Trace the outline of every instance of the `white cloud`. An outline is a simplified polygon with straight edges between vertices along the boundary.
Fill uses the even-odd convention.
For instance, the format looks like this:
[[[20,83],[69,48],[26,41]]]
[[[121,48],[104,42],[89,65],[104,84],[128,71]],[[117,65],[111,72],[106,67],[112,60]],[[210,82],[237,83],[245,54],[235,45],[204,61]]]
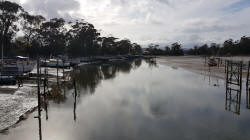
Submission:
[[[82,18],[94,24],[98,29],[102,29],[103,32],[112,34],[117,37],[130,39],[134,42],[137,42],[144,45],[149,43],[170,44],[176,41],[178,41],[184,45],[189,46],[195,44],[215,42],[221,43],[224,40],[229,38],[238,39],[244,35],[250,35],[250,18],[246,18],[249,16],[250,10],[249,6],[242,6],[234,7],[236,3],[243,1],[244,0],[135,0],[63,0],[21,0],[24,6],[29,10],[35,13],[44,14],[48,17],[60,16],[68,18]],[[233,8],[238,10],[229,10]]]
[[[25,9],[26,10],[34,14],[40,14],[48,18],[61,17],[68,19],[70,19],[72,18],[74,13],[79,10],[80,4],[78,1],[74,0],[23,0],[22,3],[22,4]]]

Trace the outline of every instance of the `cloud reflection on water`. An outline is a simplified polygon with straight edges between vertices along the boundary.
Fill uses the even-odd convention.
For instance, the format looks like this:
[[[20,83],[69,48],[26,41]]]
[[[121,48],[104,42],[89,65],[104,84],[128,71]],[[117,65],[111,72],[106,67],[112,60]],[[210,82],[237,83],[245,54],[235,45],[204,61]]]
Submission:
[[[218,139],[222,140],[227,139],[246,139],[250,137],[248,131],[250,127],[247,123],[250,122],[250,111],[243,108],[240,116],[236,116],[226,111],[225,110],[225,90],[223,86],[217,87],[210,86],[204,81],[203,76],[195,74],[179,68],[177,70],[164,65],[158,65],[158,67],[150,67],[146,62],[130,62],[124,64],[105,66],[91,66],[81,69],[80,73],[76,75],[76,84],[79,91],[79,97],[77,95],[75,112],[77,117],[75,122],[73,111],[75,102],[72,88],[68,89],[67,98],[63,103],[50,102],[49,111],[49,121],[42,120],[43,136],[45,140],[53,140],[57,139],[64,140],[72,139],[77,140],[87,139],[106,140],[136,140],[140,139],[147,140],[158,139],[156,140],[175,139],[183,139],[202,140]],[[24,133],[30,137],[25,137],[27,140],[35,138],[37,134],[30,133],[29,128],[37,128],[30,119],[24,123],[22,129],[13,129],[9,137],[13,139]],[[223,85],[223,80],[218,80],[219,84]],[[241,100],[245,100],[244,95]]]

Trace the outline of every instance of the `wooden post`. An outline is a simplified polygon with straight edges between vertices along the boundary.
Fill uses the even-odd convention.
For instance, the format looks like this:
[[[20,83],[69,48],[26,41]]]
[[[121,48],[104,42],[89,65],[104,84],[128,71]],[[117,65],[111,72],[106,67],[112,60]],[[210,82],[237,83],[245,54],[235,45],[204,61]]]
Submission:
[[[46,120],[48,120],[48,107],[47,109],[48,105],[47,99],[46,86],[48,89],[48,77],[47,73],[48,75],[47,68],[47,63],[44,69],[44,98],[45,108],[46,116]],[[45,61],[46,63],[46,58]]]
[[[40,59],[38,55],[37,58],[37,89],[38,103],[38,113],[39,127],[39,139],[42,140],[42,136],[41,123],[41,108],[40,93],[40,60],[38,59]]]
[[[58,67],[59,69],[58,62],[58,58],[57,61],[57,66],[56,64],[57,72],[57,85],[58,83],[58,77],[59,79],[58,74]]]
[[[236,104],[234,113],[238,114],[239,116],[240,112],[241,97],[242,91],[242,77],[243,61],[239,62],[229,61],[230,60],[226,61],[226,68],[225,66],[226,74],[226,94],[227,102],[229,99],[229,106],[225,107],[230,111],[232,111],[233,108],[231,108],[231,103]],[[236,95],[234,94],[233,96],[232,92],[235,93],[236,93]]]
[[[249,91],[250,93],[250,88],[247,87],[246,92],[246,105],[247,109],[250,109],[250,98],[249,93],[250,95]]]
[[[63,63],[63,79],[65,80],[64,73],[64,60]],[[65,82],[65,81],[64,81],[64,82]]]
[[[46,69],[44,69],[44,77],[43,81],[44,91],[44,96],[46,96],[46,86],[47,82],[46,79],[47,81],[46,74]]]
[[[230,79],[229,79],[231,83],[232,79],[233,75],[232,76],[233,68],[233,62],[232,61],[228,62],[230,63],[230,72],[229,70],[230,74]]]
[[[226,86],[228,89],[228,79],[229,81],[228,77],[228,73],[229,75],[228,71],[229,63],[230,62],[226,61],[226,67],[225,65],[226,75]]]
[[[240,93],[241,95],[242,85],[242,76],[243,72],[242,74],[243,65],[243,61],[241,61],[240,63],[240,67],[239,71],[240,69],[239,75],[240,73],[239,78],[240,82],[239,80],[240,86]]]
[[[40,68],[39,55],[37,58],[37,89],[38,103],[38,107],[40,110]],[[40,112],[38,109],[38,114],[40,118]]]
[[[73,81],[74,89],[74,112],[73,110],[74,116],[74,121],[76,121],[76,106],[77,92],[76,83],[75,76]]]
[[[39,140],[42,140],[42,128],[41,117],[38,118],[39,122]]]
[[[247,75],[246,86],[248,89],[250,82],[249,84],[250,76],[249,78],[250,74],[250,62],[249,60],[248,66]]]

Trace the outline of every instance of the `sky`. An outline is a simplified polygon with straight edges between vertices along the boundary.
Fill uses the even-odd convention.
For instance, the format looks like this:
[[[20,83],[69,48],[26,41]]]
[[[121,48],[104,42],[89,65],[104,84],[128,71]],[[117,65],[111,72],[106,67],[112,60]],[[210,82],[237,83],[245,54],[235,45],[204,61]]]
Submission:
[[[104,35],[112,35],[122,39],[127,38],[134,42],[141,44],[142,46],[146,46],[151,43],[159,44],[163,46],[178,42],[182,44],[184,48],[188,48],[206,43],[221,43],[230,38],[238,40],[243,36],[250,36],[250,0],[12,0],[21,4],[25,9],[33,14],[40,14],[48,18],[62,17],[68,20],[83,19],[95,25],[96,28]]]

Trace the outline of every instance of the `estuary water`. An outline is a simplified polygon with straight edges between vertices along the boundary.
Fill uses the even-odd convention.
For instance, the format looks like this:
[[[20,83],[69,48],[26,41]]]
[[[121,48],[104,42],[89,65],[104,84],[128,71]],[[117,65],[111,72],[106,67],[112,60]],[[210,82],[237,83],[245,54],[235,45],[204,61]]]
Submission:
[[[165,65],[139,60],[121,62],[114,64],[90,65],[81,68],[72,72],[72,80],[67,83],[53,86],[51,94],[43,103],[41,123],[33,116],[37,116],[37,110],[26,117],[28,118],[0,134],[0,140],[15,140],[19,139],[30,140],[37,140],[41,139],[46,140],[167,140],[227,140],[231,139],[246,140],[250,140],[250,112],[249,97],[246,96],[246,89],[244,85],[239,99],[234,98],[237,93],[232,93],[232,99],[226,99],[226,90],[225,81],[195,73],[179,68],[172,67]]]

